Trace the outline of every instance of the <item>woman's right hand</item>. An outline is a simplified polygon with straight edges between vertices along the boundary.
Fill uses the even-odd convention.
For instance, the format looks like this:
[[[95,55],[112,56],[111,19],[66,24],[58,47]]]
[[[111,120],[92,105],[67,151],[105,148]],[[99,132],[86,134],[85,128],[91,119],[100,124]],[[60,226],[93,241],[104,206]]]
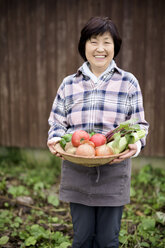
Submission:
[[[51,140],[47,142],[47,145],[49,149],[52,154],[63,159],[63,158],[57,151],[55,147],[55,146],[57,142],[51,141]]]

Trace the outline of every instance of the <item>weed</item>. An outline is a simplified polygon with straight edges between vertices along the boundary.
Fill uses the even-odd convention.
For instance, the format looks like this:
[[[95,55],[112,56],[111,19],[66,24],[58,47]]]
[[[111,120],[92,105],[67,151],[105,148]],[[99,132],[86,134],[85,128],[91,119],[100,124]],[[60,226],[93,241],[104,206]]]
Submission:
[[[47,161],[43,159],[39,159],[34,156],[27,155],[18,148],[9,148],[0,151],[0,247],[8,247],[33,248],[37,247],[44,248],[66,248],[70,246],[73,236],[71,218],[68,204],[63,203],[58,201],[58,195],[60,168],[60,160],[47,153],[42,155],[50,157]],[[146,165],[138,173],[132,175],[131,192],[131,204],[125,206],[123,214],[119,238],[120,242],[120,248],[141,248],[145,247],[156,248],[165,248],[165,212],[165,171],[162,169],[153,169],[150,165]],[[26,202],[27,199],[31,201]]]

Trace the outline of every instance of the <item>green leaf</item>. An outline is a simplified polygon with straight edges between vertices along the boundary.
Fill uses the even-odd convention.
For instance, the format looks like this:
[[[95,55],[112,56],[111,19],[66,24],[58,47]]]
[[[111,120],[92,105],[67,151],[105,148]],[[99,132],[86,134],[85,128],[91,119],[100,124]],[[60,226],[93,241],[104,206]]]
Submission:
[[[160,211],[156,212],[156,220],[162,224],[165,224],[165,213],[164,213]]]
[[[119,144],[121,136],[120,133],[118,133],[114,134],[113,138],[114,136],[114,141],[112,142],[112,146],[114,150],[119,147]],[[116,152],[115,151],[115,153],[116,153]],[[118,152],[117,151],[117,153],[118,153]]]
[[[127,128],[131,126],[129,125],[132,125],[138,121],[138,119],[137,118],[133,118],[124,122],[120,123],[119,128]]]
[[[66,142],[70,142],[72,138],[72,134],[66,134],[62,137]]]
[[[135,197],[136,193],[135,189],[131,186],[130,191],[130,195],[131,197]]]
[[[8,243],[9,237],[7,236],[2,236],[0,239],[0,245],[4,245]]]
[[[127,236],[121,237],[119,235],[119,242],[123,244],[127,244],[128,242],[128,237]]]
[[[47,238],[49,233],[49,230],[46,230],[41,226],[37,224],[35,224],[31,226],[29,231],[31,235],[31,236],[35,237],[36,241],[37,240],[41,238]]]
[[[66,141],[63,137],[60,141],[60,144],[63,149],[64,149],[66,144]]]
[[[63,242],[60,244],[61,245],[56,248],[66,248],[71,245],[69,242]]]
[[[135,131],[141,130],[140,129],[140,125],[139,124],[135,124],[131,126],[130,129],[134,130]]]
[[[140,246],[145,247],[150,247],[150,244],[146,242],[142,242],[141,241]]]
[[[119,239],[120,243],[125,244],[127,244],[128,240],[128,234],[126,230],[125,229],[121,229],[119,235]]]
[[[155,219],[151,218],[143,218],[141,224],[140,223],[139,228],[146,231],[147,230],[154,230],[156,222]]]
[[[159,205],[163,207],[165,204],[165,195],[161,193],[159,193],[157,197],[157,201],[159,204]]]
[[[5,181],[4,177],[0,183],[0,191],[2,191],[6,189],[6,179]]]
[[[59,200],[57,196],[55,195],[49,195],[48,198],[48,203],[49,203],[56,207],[59,206]]]
[[[16,218],[15,216],[14,222],[21,223],[22,223],[22,219],[18,216]]]
[[[12,194],[14,198],[15,197],[20,196],[30,195],[30,193],[26,188],[25,186],[21,185],[17,186],[12,186],[8,189],[8,193]]]
[[[35,245],[37,241],[35,237],[32,236],[28,238],[25,240],[25,246]]]
[[[35,183],[34,186],[34,190],[37,191],[44,189],[44,183],[40,181],[40,182]]]
[[[19,232],[19,235],[20,239],[25,240],[29,237],[29,233],[27,231],[23,230]]]
[[[92,137],[95,133],[96,132],[93,132],[89,133],[90,137]]]

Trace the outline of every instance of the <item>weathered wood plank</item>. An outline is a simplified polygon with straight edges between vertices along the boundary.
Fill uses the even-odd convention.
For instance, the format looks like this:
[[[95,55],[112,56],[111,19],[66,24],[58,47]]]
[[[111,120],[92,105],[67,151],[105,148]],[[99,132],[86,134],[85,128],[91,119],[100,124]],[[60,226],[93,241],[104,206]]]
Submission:
[[[79,18],[78,15],[77,11],[78,5],[78,1],[74,0],[70,0],[72,1],[68,1],[66,7],[66,23],[67,27],[66,40],[66,75],[72,74],[76,72],[77,71],[78,63],[78,56],[79,58],[78,49],[78,42],[80,30],[79,32],[77,23]],[[70,63],[67,62],[70,61]]]
[[[9,68],[8,65],[8,27],[7,22],[8,22],[7,18],[8,8],[7,4],[3,1],[1,1],[0,4],[0,143],[4,145],[9,146],[11,145],[11,131],[10,124],[11,126],[10,113],[10,89],[8,73]]]
[[[47,118],[48,120],[49,112],[51,109],[52,103],[56,94],[57,88],[57,60],[58,62],[57,53],[57,43],[56,39],[57,27],[57,22],[56,13],[57,9],[56,4],[57,2],[53,0],[49,1],[46,1],[46,47],[47,51],[46,60],[46,84],[47,90],[46,88],[47,96]]]
[[[64,0],[57,0],[57,7],[56,12],[57,18],[56,35],[56,46],[57,54],[56,52],[57,66],[57,82],[58,88],[61,83],[63,79],[66,75],[66,66],[68,59],[67,61],[66,51],[66,47],[69,45],[66,43],[71,42],[70,40],[71,38],[66,36],[67,32],[66,11],[66,1]]]
[[[26,55],[27,57],[27,69],[26,67],[27,73],[27,87],[28,103],[27,112],[28,118],[29,134],[28,132],[29,138],[29,147],[36,147],[41,145],[39,145],[38,134],[38,107],[37,109],[38,101],[37,97],[38,93],[38,89],[36,81],[37,81],[37,75],[36,50],[36,31],[37,27],[36,22],[36,12],[37,6],[36,1],[26,1],[26,12],[27,10],[26,19],[26,25],[27,41],[26,39],[27,47]]]
[[[20,1],[15,17],[17,33],[17,73],[19,92],[19,107],[18,105],[19,111],[19,124],[20,122],[19,128],[20,128],[18,132],[19,134],[19,140],[17,144],[19,146],[27,147],[29,144],[29,134],[28,115],[27,111],[28,107],[28,100],[27,87],[28,83],[27,78],[27,55],[26,51],[27,51],[26,41],[27,37],[26,30],[26,7],[24,3]]]
[[[8,71],[9,75],[10,93],[10,105],[11,121],[10,125],[11,133],[11,146],[19,145],[20,141],[20,131],[19,133],[20,127],[20,110],[19,106],[20,102],[20,90],[18,78],[18,65],[17,67],[18,61],[18,31],[16,23],[16,17],[18,9],[18,6],[19,2],[13,1],[8,1],[8,46],[9,52],[8,50],[9,63],[9,67]]]
[[[156,96],[155,91],[157,87],[156,82],[157,72],[156,68],[157,68],[158,57],[158,52],[157,52],[159,48],[155,45],[155,40],[157,36],[157,25],[153,25],[155,22],[155,10],[153,5],[153,1],[149,1],[147,6],[146,13],[146,40],[145,67],[145,106],[147,110],[146,113],[146,117],[150,123],[150,134],[148,138],[148,141],[150,145],[148,147],[148,151],[150,155],[154,155],[156,146],[156,135],[157,135],[155,131],[155,114],[156,100]]]
[[[154,139],[153,140],[153,147],[152,154],[155,155],[155,150],[158,156],[163,156],[165,153],[165,113],[164,109],[165,103],[165,87],[164,80],[165,58],[165,31],[164,33],[165,27],[165,18],[164,14],[165,6],[165,1],[153,1],[150,7],[152,10],[151,24],[153,28],[152,40],[151,53],[152,58],[151,59],[149,68],[154,72],[152,72],[153,80],[152,85],[154,92],[154,99],[150,97],[147,102],[154,100],[154,108],[153,112],[154,118],[154,124],[151,118],[151,126],[153,131],[150,135],[150,140]],[[146,79],[147,81],[147,76]]]
[[[36,18],[36,65],[37,63],[36,69],[37,79],[36,77],[37,91],[37,106],[38,118],[37,122],[38,130],[38,138],[39,146],[41,147],[45,147],[46,141],[47,130],[46,126],[47,122],[46,118],[47,104],[46,106],[47,98],[46,91],[47,87],[46,86],[47,82],[46,77],[46,25],[45,4],[44,0],[40,1],[37,1]]]

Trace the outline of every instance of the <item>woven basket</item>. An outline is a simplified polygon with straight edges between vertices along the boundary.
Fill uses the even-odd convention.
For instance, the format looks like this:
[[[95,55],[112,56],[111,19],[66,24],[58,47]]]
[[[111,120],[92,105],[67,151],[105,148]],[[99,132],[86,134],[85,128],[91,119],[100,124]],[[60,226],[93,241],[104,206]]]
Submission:
[[[114,158],[118,158],[118,157],[127,153],[129,151],[127,150],[119,154],[110,155],[106,156],[99,156],[91,157],[83,156],[73,155],[65,152],[62,148],[59,143],[56,143],[55,147],[57,152],[62,155],[62,156],[64,159],[74,163],[89,167],[94,167],[106,164],[106,163],[110,163]]]

